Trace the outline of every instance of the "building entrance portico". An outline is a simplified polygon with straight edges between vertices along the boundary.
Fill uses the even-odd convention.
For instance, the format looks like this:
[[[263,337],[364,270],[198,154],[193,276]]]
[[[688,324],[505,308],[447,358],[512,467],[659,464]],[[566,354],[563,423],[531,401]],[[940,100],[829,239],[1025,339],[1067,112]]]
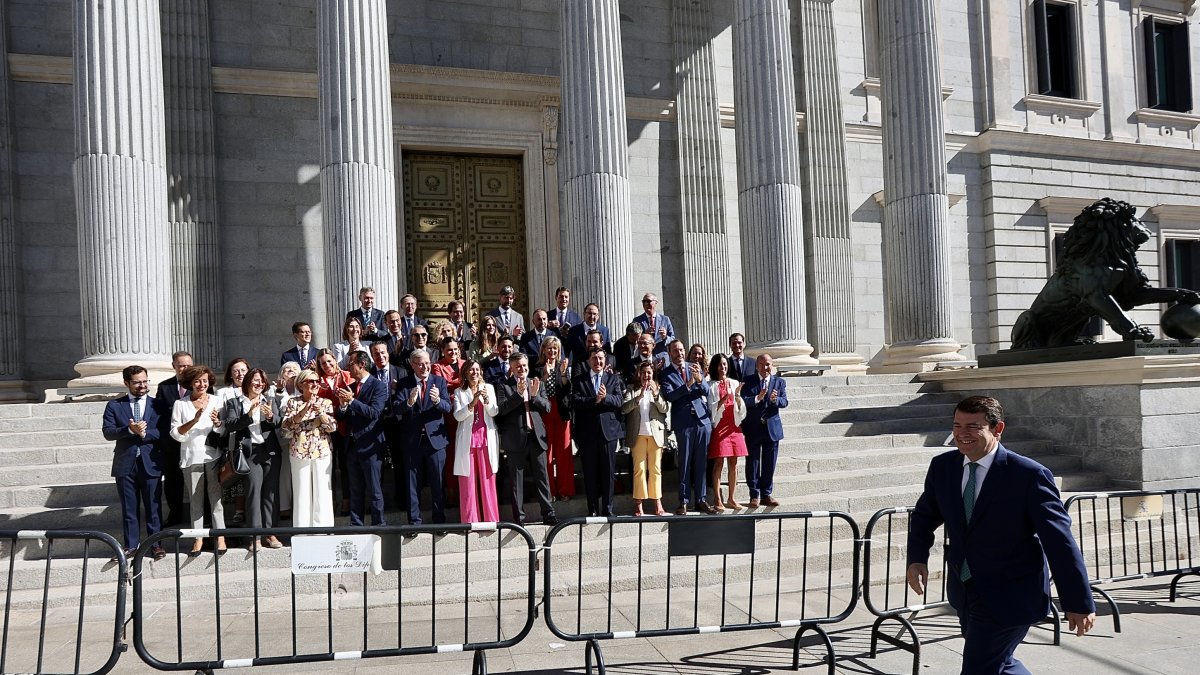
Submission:
[[[403,228],[407,288],[417,297],[423,314],[428,319],[445,318],[449,301],[459,299],[465,303],[467,316],[474,319],[495,305],[500,289],[509,284],[518,290],[515,306],[521,313],[528,314],[524,182],[520,157],[405,153],[403,160],[404,207]]]

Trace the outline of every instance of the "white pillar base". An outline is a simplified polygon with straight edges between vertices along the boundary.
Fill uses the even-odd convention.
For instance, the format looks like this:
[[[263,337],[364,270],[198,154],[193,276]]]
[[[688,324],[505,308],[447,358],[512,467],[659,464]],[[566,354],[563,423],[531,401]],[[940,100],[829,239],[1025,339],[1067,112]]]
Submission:
[[[871,373],[885,374],[892,373],[912,373],[927,372],[933,370],[939,362],[968,360],[958,352],[963,346],[948,337],[934,339],[888,345],[885,348],[886,357],[881,365],[869,368]]]
[[[147,370],[153,388],[157,383],[174,375],[169,357],[164,358],[158,355],[146,355],[128,354],[126,355],[108,355],[88,357],[77,363],[74,368],[81,376],[68,382],[68,387],[123,386],[122,370],[131,365],[139,365]]]
[[[812,357],[813,347],[806,340],[788,340],[757,344],[750,344],[745,351],[751,356],[756,357],[760,354],[766,353],[771,355],[775,365],[814,365],[818,363],[817,359]]]
[[[822,353],[817,358],[819,363],[832,366],[832,371],[841,374],[860,374],[868,372],[868,367],[863,356],[855,352],[847,352],[843,353]]]

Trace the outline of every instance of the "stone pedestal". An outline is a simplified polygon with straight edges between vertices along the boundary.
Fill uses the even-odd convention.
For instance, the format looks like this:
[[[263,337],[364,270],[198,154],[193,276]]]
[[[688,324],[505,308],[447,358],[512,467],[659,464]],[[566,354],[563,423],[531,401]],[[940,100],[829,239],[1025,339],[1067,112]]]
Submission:
[[[741,250],[748,352],[770,352],[779,363],[815,363],[806,332],[803,208],[788,0],[736,0],[733,32],[735,103]]]
[[[173,333],[170,288],[155,272],[170,256],[166,201],[165,138],[159,6],[157,0],[78,0],[75,5],[74,57],[76,156],[73,166],[77,215],[84,358],[74,367],[80,375],[71,385],[120,384],[122,368],[135,363],[156,372],[170,372]]]
[[[1037,364],[925,373],[918,377],[923,381],[940,383],[945,390],[993,396],[1005,406],[1008,430],[1053,442],[1057,453],[1081,457],[1084,469],[1104,473],[1112,485],[1120,489],[1160,489],[1196,486],[1200,475],[1200,356],[1167,355]]]
[[[575,0],[561,3],[562,67],[561,91],[563,140],[559,148],[563,167],[564,217],[564,280],[580,303],[595,302],[600,307],[603,322],[617,328],[640,312],[640,293],[633,287],[633,236],[631,220],[627,153],[628,141],[618,0]]]
[[[958,353],[962,346],[952,337],[951,280],[947,176],[937,27],[939,3],[935,0],[881,0],[880,5],[881,82],[885,204],[883,210],[883,258],[887,343],[882,372],[917,372],[930,369],[938,362],[964,360]]]
[[[386,6],[384,0],[323,0],[317,3],[319,119],[323,130],[321,188],[324,233],[326,304],[330,342],[339,340],[345,313],[358,306],[357,295],[362,286],[374,287],[380,306],[393,307],[399,302],[399,260],[403,259],[397,235],[394,162]]]

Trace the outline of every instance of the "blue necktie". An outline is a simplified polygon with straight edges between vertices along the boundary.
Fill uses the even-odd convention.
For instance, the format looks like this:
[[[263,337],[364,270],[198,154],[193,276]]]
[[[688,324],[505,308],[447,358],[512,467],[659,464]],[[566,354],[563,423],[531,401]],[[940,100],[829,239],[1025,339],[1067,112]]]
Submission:
[[[979,466],[977,462],[968,462],[969,475],[962,495],[963,499],[964,512],[968,526],[971,519],[975,500],[976,488],[977,484],[976,479],[976,472]],[[961,570],[960,579],[965,582],[971,578],[971,573],[965,558]]]
[[[142,421],[142,415],[140,399],[136,398],[133,399],[132,412],[133,418],[136,423]]]

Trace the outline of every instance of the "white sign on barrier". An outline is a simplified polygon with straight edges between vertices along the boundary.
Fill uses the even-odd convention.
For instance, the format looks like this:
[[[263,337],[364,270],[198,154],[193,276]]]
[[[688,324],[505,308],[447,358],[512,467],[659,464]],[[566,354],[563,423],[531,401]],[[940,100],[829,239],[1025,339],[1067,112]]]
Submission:
[[[379,535],[367,535],[301,535],[292,537],[291,546],[292,571],[294,575],[319,574],[363,573],[371,570],[380,539]]]

